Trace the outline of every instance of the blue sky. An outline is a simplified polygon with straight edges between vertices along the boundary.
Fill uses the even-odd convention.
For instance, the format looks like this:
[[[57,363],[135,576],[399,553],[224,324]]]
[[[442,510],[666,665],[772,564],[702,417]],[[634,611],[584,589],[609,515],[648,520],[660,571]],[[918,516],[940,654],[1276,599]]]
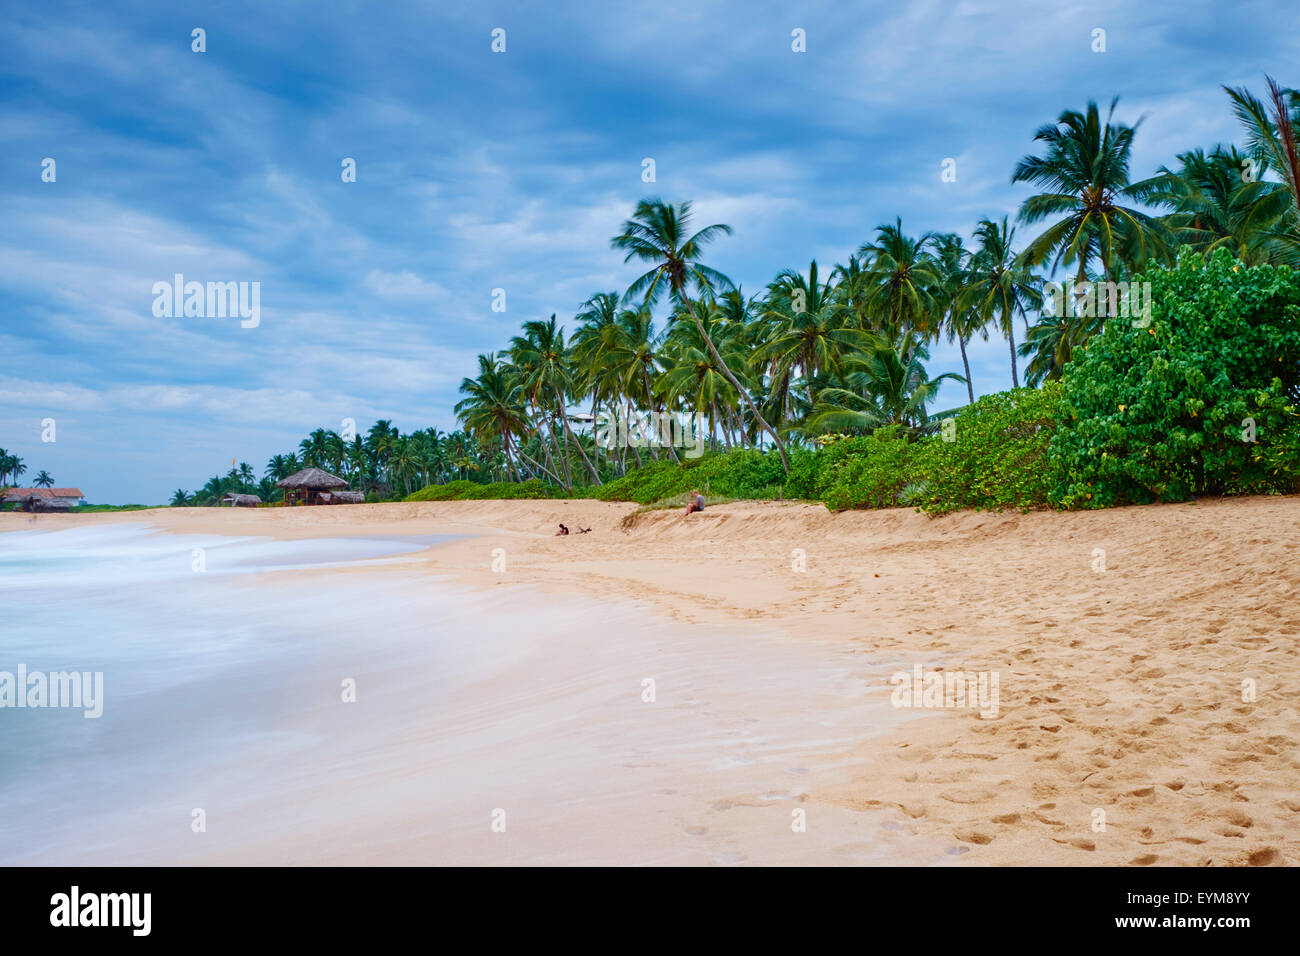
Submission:
[[[1032,132],[1064,110],[1120,95],[1119,119],[1146,117],[1134,150],[1134,175],[1146,176],[1181,150],[1238,139],[1221,83],[1261,90],[1266,71],[1285,85],[1300,85],[1300,7],[1292,3],[921,2],[895,3],[298,3],[123,3],[105,9],[55,2],[8,10],[0,53],[0,445],[26,459],[28,480],[41,468],[100,503],[160,503],[245,459],[258,470],[314,428],[391,418],[399,428],[456,427],[451,409],[478,353],[501,347],[527,318],[571,315],[592,292],[624,288],[637,273],[608,244],[639,198],[693,199],[699,223],[729,222],[736,233],[713,246],[712,262],[753,294],[782,269],[840,262],[898,214],[908,232],[970,231],[981,216],[1014,215],[1029,188],[1008,183],[1014,162],[1033,149]],[[262,322],[153,316],[153,286],[178,272],[188,280],[260,282]],[[1006,341],[991,340],[970,350],[977,394],[1010,387]],[[955,348],[935,348],[931,373],[961,369]],[[947,384],[937,406],[961,404],[962,386]],[[340,181],[343,158],[357,160],[357,182]],[[492,289],[506,289],[507,312],[491,312]],[[941,182],[941,162],[956,159],[957,182]],[[206,53],[191,52],[193,28],[206,30]],[[55,419],[57,441],[41,442],[42,419]],[[655,159],[657,182],[642,182],[643,157]],[[506,30],[506,53],[491,52],[493,29]],[[793,29],[805,30],[807,53],[791,52]],[[41,182],[44,158],[56,160],[56,182]],[[1093,29],[1105,29],[1106,53],[1093,53]]]

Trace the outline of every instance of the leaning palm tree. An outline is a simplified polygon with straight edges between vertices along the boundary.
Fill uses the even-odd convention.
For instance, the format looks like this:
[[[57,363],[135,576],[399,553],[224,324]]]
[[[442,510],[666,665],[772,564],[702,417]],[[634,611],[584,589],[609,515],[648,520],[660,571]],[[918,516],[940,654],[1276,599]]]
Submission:
[[[1098,260],[1104,277],[1112,279],[1122,270],[1137,270],[1150,260],[1168,260],[1171,239],[1159,221],[1127,203],[1144,203],[1155,184],[1152,180],[1134,184],[1129,180],[1130,152],[1140,121],[1132,126],[1111,122],[1118,99],[1114,99],[1103,125],[1096,102],[1089,102],[1085,114],[1066,109],[1055,123],[1042,126],[1033,138],[1047,144],[1044,156],[1025,156],[1017,165],[1010,181],[1031,183],[1046,190],[1023,201],[1019,214],[1020,222],[1031,223],[1057,219],[1025,248],[1028,265],[1075,266],[1079,285],[1084,285],[1091,260]]]
[[[530,320],[522,325],[523,335],[512,338],[511,349],[515,363],[529,369],[521,384],[525,391],[542,399],[543,405],[553,402],[552,412],[558,417],[565,440],[565,466],[570,488],[573,482],[568,474],[568,449],[571,444],[576,447],[597,486],[601,484],[599,474],[570,426],[566,399],[577,392],[571,353],[566,346],[563,327],[558,326],[556,317],[553,313],[548,320]]]
[[[1014,320],[1017,313],[1024,317],[1028,308],[1042,308],[1041,281],[1027,265],[1027,254],[1017,255],[1013,252],[1014,228],[1009,227],[1007,217],[1003,217],[999,224],[985,218],[978,224],[974,236],[980,246],[972,256],[967,284],[957,303],[958,309],[973,309],[984,324],[995,320],[1009,342],[1013,387],[1019,388],[1014,331]]]
[[[53,486],[54,480],[46,470],[41,470],[33,480],[33,486],[40,487],[49,488]]]
[[[1267,106],[1246,89],[1224,88],[1232,101],[1234,113],[1245,129],[1247,136],[1247,151],[1260,163],[1260,171],[1271,169],[1280,176],[1286,190],[1270,196],[1267,192],[1259,198],[1267,209],[1278,213],[1278,222],[1269,230],[1268,241],[1276,261],[1294,266],[1300,265],[1300,148],[1297,143],[1300,133],[1300,91],[1283,89],[1270,77],[1266,77],[1268,88]]]
[[[691,293],[711,298],[719,291],[730,289],[734,284],[724,275],[701,262],[703,247],[720,235],[732,233],[731,226],[716,223],[690,235],[691,204],[688,200],[676,205],[652,199],[639,202],[631,219],[625,221],[622,233],[611,240],[613,248],[626,252],[625,263],[634,259],[652,264],[651,268],[631,284],[625,296],[629,298],[642,298],[646,305],[653,305],[665,290],[677,312],[689,315],[694,322],[705,346],[719,370],[745,402],[756,422],[773,439],[787,474],[789,464],[784,445],[778,433],[766,420],[748,392],[737,379],[706,332],[698,310],[691,298]]]

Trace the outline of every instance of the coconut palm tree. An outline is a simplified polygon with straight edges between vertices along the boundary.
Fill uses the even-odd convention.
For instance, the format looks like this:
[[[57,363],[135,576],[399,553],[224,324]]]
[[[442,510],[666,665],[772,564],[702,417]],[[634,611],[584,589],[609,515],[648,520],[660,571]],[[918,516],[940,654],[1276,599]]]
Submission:
[[[973,404],[975,400],[966,346],[977,333],[987,340],[987,322],[980,315],[979,310],[969,305],[959,305],[969,279],[970,252],[965,248],[961,237],[953,233],[935,235],[931,241],[934,258],[934,266],[939,279],[937,296],[943,307],[939,326],[949,342],[958,342],[968,391],[969,402]]]
[[[46,470],[40,470],[33,481],[33,486],[40,487],[49,488],[53,486],[54,480]]]
[[[191,502],[189,494],[183,489],[177,489],[174,493],[170,502],[170,506],[175,507],[181,507],[188,506]]]
[[[1075,353],[1100,326],[1104,319],[1090,319],[1064,314],[1049,315],[1043,314],[1036,323],[1027,329],[1025,340],[1018,348],[1019,355],[1030,359],[1025,371],[1026,384],[1035,388],[1045,381],[1054,381],[1060,379],[1066,366]]]
[[[926,247],[932,238],[931,232],[914,239],[903,232],[900,216],[895,223],[877,226],[875,241],[861,246],[857,254],[869,263],[860,280],[864,288],[866,310],[874,316],[879,327],[892,339],[907,331],[916,331],[921,339],[931,337],[938,333],[936,293],[940,284],[940,275]]]
[[[757,351],[758,360],[771,360],[773,380],[782,380],[795,372],[810,382],[821,373],[839,374],[846,356],[870,348],[873,344],[871,336],[857,327],[851,307],[836,295],[833,285],[819,281],[818,264],[812,260],[807,278],[797,271],[785,270],[769,285],[761,317],[765,327],[765,340]],[[809,401],[815,401],[815,387],[809,384]]]
[[[943,381],[949,379],[963,381],[957,373],[946,373],[930,379],[922,362],[928,358],[928,351],[916,332],[910,331],[896,336],[890,341],[882,341],[868,353],[850,360],[851,369],[845,377],[843,387],[828,387],[821,390],[819,401],[801,429],[810,434],[844,431],[868,431],[888,425],[902,426],[912,434],[918,434],[925,430],[929,422],[926,406],[934,399]]]
[[[1271,77],[1265,76],[1269,92],[1264,103],[1244,88],[1236,89],[1224,87],[1232,103],[1233,112],[1244,127],[1247,137],[1247,152],[1260,163],[1260,172],[1271,168],[1281,179],[1284,190],[1262,190],[1258,201],[1264,206],[1261,216],[1276,213],[1275,224],[1268,230],[1267,243],[1274,261],[1294,266],[1300,265],[1300,148],[1296,142],[1300,133],[1300,91],[1283,89]]]
[[[1250,166],[1252,158],[1231,147],[1218,146],[1208,154],[1199,148],[1178,155],[1179,168],[1162,167],[1158,175],[1151,180],[1147,201],[1152,204],[1172,208],[1162,219],[1180,245],[1188,245],[1205,255],[1222,246],[1248,265],[1268,262],[1271,230],[1285,214],[1292,201],[1283,184],[1256,178]]]
[[[571,488],[572,480],[568,465],[570,445],[575,446],[597,486],[602,483],[598,473],[582,445],[571,429],[566,400],[578,391],[570,350],[566,347],[564,331],[553,312],[548,320],[531,320],[522,324],[523,335],[512,338],[511,351],[516,365],[528,370],[521,383],[525,391],[540,398],[542,407],[553,402],[551,410],[559,420],[565,440],[565,470]]]
[[[1065,109],[1054,124],[1043,125],[1033,138],[1046,144],[1044,156],[1025,156],[1016,166],[1010,182],[1027,182],[1046,190],[1023,201],[1019,212],[1020,221],[1028,224],[1050,219],[1056,220],[1026,247],[1025,254],[1028,265],[1074,266],[1080,287],[1085,283],[1089,265],[1096,259],[1105,278],[1113,280],[1121,270],[1135,271],[1151,260],[1168,260],[1171,238],[1161,223],[1132,204],[1145,202],[1156,183],[1151,180],[1136,184],[1130,183],[1130,156],[1134,137],[1142,120],[1131,126],[1112,122],[1118,98],[1114,99],[1103,125],[1096,102],[1089,102],[1085,113]]]
[[[527,412],[520,398],[521,385],[511,381],[503,364],[494,353],[479,356],[479,375],[475,378],[465,378],[460,385],[460,392],[466,397],[455,405],[455,413],[470,434],[481,441],[500,441],[508,460],[515,454],[528,463],[534,473],[544,473],[559,483],[559,478],[528,457],[516,442],[527,435],[531,427]]]
[[[1003,217],[999,224],[987,219],[981,220],[975,231],[975,238],[979,245],[972,257],[966,286],[957,303],[958,310],[973,309],[984,324],[996,320],[998,326],[1009,341],[1013,387],[1019,387],[1014,334],[1014,320],[1017,313],[1024,317],[1028,308],[1038,309],[1042,306],[1041,279],[1033,274],[1028,264],[1027,254],[1018,256],[1013,252],[1014,228],[1009,227],[1007,217]]]
[[[696,304],[697,322],[678,321],[674,323],[665,340],[664,351],[668,364],[660,382],[666,399],[672,405],[680,403],[708,418],[710,435],[716,444],[717,429],[721,425],[724,443],[730,449],[738,420],[733,420],[730,410],[739,406],[741,397],[736,384],[743,375],[745,382],[740,388],[748,387],[747,350],[743,327],[723,320],[719,308],[706,308]],[[715,346],[712,350],[707,346],[709,341]]]
[[[692,293],[711,298],[718,292],[730,289],[734,284],[724,275],[702,263],[703,247],[721,235],[729,235],[732,231],[729,225],[714,224],[690,234],[692,204],[688,200],[676,205],[650,198],[639,203],[631,219],[625,221],[622,233],[611,240],[612,247],[626,253],[624,263],[634,260],[651,263],[651,268],[632,283],[626,293],[627,298],[642,298],[646,305],[653,305],[666,290],[676,312],[688,315],[696,325],[702,342],[720,371],[745,402],[760,427],[773,438],[787,474],[789,465],[784,445],[776,431],[763,417],[755,403],[733,373],[706,332],[700,314],[691,298]]]

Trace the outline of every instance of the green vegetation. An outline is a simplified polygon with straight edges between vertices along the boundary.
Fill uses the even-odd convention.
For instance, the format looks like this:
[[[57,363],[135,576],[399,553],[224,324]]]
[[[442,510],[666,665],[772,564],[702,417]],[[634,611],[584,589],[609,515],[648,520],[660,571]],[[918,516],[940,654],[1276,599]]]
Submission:
[[[273,481],[309,464],[342,475],[369,500],[584,497],[652,506],[673,501],[697,485],[715,499],[782,498],[824,502],[831,509],[907,506],[935,514],[960,509],[1095,507],[1214,494],[1295,491],[1300,464],[1300,336],[1295,268],[1300,266],[1300,95],[1269,80],[1264,100],[1243,89],[1225,89],[1244,134],[1244,143],[1188,151],[1144,179],[1132,175],[1132,149],[1139,130],[1090,103],[1040,127],[1010,178],[1033,188],[1019,209],[1022,251],[1009,217],[979,219],[969,236],[911,232],[899,217],[881,226],[841,265],[784,270],[754,296],[706,263],[706,254],[733,231],[722,222],[696,228],[691,203],[643,199],[610,240],[612,249],[643,270],[627,289],[596,292],[574,314],[571,335],[556,316],[525,321],[503,350],[479,356],[477,376],[463,380],[456,414],[464,430],[446,436],[433,428],[404,435],[384,421],[349,439],[319,428],[291,454],[273,456],[260,483],[246,463],[172,503],[212,503],[231,490],[278,498]],[[1012,390],[975,400],[966,345],[992,332],[1007,339]],[[626,421],[697,421],[692,448],[632,429],[632,440],[598,441],[599,425],[611,413]],[[930,348],[941,337],[959,345],[963,373],[930,374]],[[969,405],[937,415],[931,410],[946,383],[964,385]],[[1138,326],[1129,317],[1143,283],[1150,283],[1149,311]],[[1122,312],[1096,303],[1109,283],[1122,284]],[[1070,278],[1068,293],[1048,281],[1055,274]]]
[[[1065,425],[1053,438],[1050,456],[1059,473],[1052,497],[1064,507],[1103,507],[1117,504],[1185,500],[1194,495],[1296,490],[1300,477],[1294,466],[1300,441],[1300,276],[1286,267],[1243,267],[1222,247],[1207,258],[1188,252],[1174,270],[1154,270],[1147,274],[1154,290],[1151,326],[1113,320],[1068,367],[1063,380]]]

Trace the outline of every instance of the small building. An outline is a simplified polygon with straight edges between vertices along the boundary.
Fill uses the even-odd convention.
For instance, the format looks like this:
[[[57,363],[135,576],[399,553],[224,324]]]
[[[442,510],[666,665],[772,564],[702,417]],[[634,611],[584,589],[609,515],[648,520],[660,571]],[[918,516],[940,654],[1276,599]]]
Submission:
[[[322,492],[318,497],[320,504],[327,504],[331,505],[340,504],[364,503],[365,497],[364,492],[354,491],[334,491],[332,492]]]
[[[29,511],[67,511],[72,507],[84,504],[84,496],[78,488],[10,488],[5,490],[0,503],[8,504],[17,503]],[[35,498],[39,503],[33,502]]]
[[[234,493],[230,493],[222,498],[222,503],[235,507],[258,507],[262,503],[259,496],[250,494]]]
[[[317,468],[312,467],[304,469],[277,482],[275,486],[284,490],[285,505],[301,503],[309,505],[329,503],[321,500],[321,494],[344,491],[348,485],[347,481]]]

